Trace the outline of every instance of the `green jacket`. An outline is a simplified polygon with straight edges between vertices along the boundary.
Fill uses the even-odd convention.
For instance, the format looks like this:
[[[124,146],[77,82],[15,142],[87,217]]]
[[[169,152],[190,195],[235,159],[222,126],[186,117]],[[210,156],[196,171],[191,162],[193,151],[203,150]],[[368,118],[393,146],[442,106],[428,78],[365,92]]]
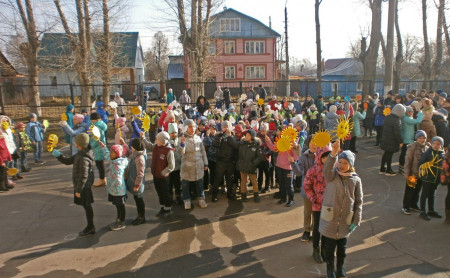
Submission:
[[[94,159],[95,161],[99,161],[104,160],[104,156],[101,148],[99,142],[100,141],[102,141],[106,146],[106,138],[105,134],[107,129],[107,126],[105,122],[101,120],[100,120],[95,123],[91,123],[91,125],[95,125],[100,131],[101,137],[100,135],[100,139],[101,140],[97,141],[92,138],[90,140],[90,144],[93,150],[94,155]]]

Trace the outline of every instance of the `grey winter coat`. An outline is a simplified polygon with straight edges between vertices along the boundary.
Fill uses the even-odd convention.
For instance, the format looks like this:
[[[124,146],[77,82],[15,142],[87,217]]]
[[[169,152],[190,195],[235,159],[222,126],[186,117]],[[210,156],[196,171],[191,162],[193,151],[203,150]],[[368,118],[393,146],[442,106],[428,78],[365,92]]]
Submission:
[[[82,193],[84,187],[91,187],[94,181],[94,170],[93,172],[94,157],[92,149],[89,146],[89,149],[84,149],[78,152],[77,154],[70,157],[65,157],[62,155],[56,158],[61,162],[66,165],[73,165],[73,170],[72,179],[74,187],[74,193]]]
[[[362,184],[358,175],[354,173],[350,176],[342,176],[338,174],[334,166],[337,160],[337,156],[328,155],[323,169],[323,173],[327,184],[324,194],[319,227],[319,231],[323,236],[336,240],[348,237],[350,233],[349,228],[350,224],[360,225],[362,214],[363,197]]]
[[[419,177],[419,161],[428,148],[431,146],[430,143],[426,143],[423,145],[418,144],[417,142],[413,142],[407,146],[407,150],[405,160],[404,173],[407,177],[412,175],[417,178]]]
[[[180,175],[182,180],[193,181],[197,181],[203,178],[204,174],[204,167],[208,166],[208,162],[206,152],[203,144],[201,138],[197,135],[190,135],[187,131],[184,135],[186,139],[184,147],[180,144],[178,151],[182,156],[181,161]]]
[[[178,151],[174,151],[175,165],[175,167],[173,171],[179,171],[181,167],[181,155]],[[173,140],[171,138],[169,141],[172,146],[174,146],[174,148],[179,148],[179,139],[178,137]]]
[[[338,115],[334,112],[327,112],[324,123],[324,127],[329,134],[330,134],[332,138],[335,138],[336,136],[336,131],[338,124]]]

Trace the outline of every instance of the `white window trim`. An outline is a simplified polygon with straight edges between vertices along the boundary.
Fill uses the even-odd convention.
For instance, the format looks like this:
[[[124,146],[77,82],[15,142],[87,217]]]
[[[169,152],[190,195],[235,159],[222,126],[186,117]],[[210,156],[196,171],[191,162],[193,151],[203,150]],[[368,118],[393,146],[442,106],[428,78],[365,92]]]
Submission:
[[[224,67],[225,73],[225,79],[229,80],[236,79],[236,66],[226,66]],[[233,78],[231,78],[227,77],[227,68],[232,68],[233,70]]]
[[[234,40],[226,40],[228,41],[224,41],[224,54],[231,55],[235,54],[236,52],[236,44]],[[227,43],[232,43],[233,45],[233,53],[227,53]]]
[[[356,92],[357,91],[359,92],[363,90],[363,83],[361,82],[357,82]]]
[[[221,18],[219,24],[219,26],[220,32],[241,32],[241,19],[239,18]],[[236,30],[232,31],[230,27],[230,30],[225,30],[227,29],[222,27],[231,26],[226,24],[227,19],[229,21],[233,20],[233,21],[237,20],[238,24],[237,26],[239,30]]]
[[[265,43],[265,41],[261,40],[263,41],[255,41],[251,40],[253,41],[245,41],[245,54],[255,55],[256,54],[264,54],[266,50]],[[263,45],[264,49],[265,50],[261,52],[261,48],[259,53],[255,51],[256,49],[256,43],[260,44],[261,42]],[[247,52],[247,43],[253,43],[253,51],[255,52]]]
[[[334,94],[335,93],[339,92],[339,83],[337,82],[332,82],[331,85],[332,86],[331,90]],[[336,91],[334,90],[335,86],[336,84]]]
[[[256,65],[254,66],[245,66],[245,77],[247,80],[256,79],[264,79],[266,75],[266,67],[262,65]],[[248,76],[249,71],[250,73],[250,68],[255,68],[256,71],[256,68],[259,68],[263,70],[263,75],[260,77],[252,76]]]

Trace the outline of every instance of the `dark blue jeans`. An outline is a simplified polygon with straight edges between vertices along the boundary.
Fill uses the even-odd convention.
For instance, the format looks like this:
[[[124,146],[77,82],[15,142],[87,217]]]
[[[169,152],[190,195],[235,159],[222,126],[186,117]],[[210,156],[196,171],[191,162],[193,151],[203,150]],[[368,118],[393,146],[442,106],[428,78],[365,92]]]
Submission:
[[[27,164],[27,151],[20,151],[20,161],[22,169],[25,168],[26,168]]]
[[[189,187],[190,183],[195,183],[195,185],[197,193],[197,197],[205,197],[204,192],[203,183],[203,179],[200,179],[196,181],[192,181],[182,180],[182,196],[183,200],[190,200],[191,198],[190,193],[190,189]]]
[[[287,170],[279,167],[276,167],[276,171],[278,172],[279,183],[280,189],[280,193],[281,199],[286,199],[286,196],[293,198],[294,194],[293,181],[293,175],[291,170]]]

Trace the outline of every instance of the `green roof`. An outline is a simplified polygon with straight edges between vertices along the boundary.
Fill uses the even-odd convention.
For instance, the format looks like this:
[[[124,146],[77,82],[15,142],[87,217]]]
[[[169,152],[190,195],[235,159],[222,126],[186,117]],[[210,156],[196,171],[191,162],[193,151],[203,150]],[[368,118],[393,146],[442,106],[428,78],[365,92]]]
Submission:
[[[60,69],[70,67],[74,62],[72,52],[67,34],[65,33],[45,33],[42,38],[41,43],[41,48],[38,54],[38,64],[40,68],[49,69]],[[111,32],[111,40],[113,57],[113,68],[130,68],[135,67],[136,54],[138,43],[138,32]],[[101,47],[102,34],[100,33],[93,34],[91,52],[94,58],[96,50]]]

